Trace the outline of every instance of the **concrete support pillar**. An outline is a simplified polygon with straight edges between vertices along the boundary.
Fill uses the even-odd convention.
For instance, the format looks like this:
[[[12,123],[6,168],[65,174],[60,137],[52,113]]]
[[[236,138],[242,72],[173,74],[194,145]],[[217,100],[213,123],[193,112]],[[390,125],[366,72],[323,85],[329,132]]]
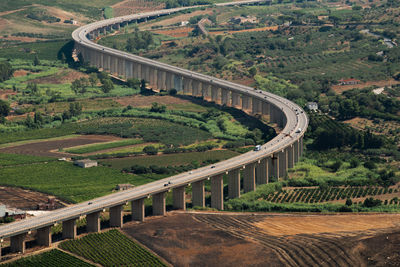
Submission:
[[[264,184],[268,183],[268,167],[267,158],[265,158],[260,161],[260,162],[256,167],[256,184],[261,185],[259,184]]]
[[[51,244],[52,243],[51,226],[46,226],[48,227],[41,228],[37,230],[37,234],[36,238],[37,242],[39,245],[49,247]]]
[[[199,81],[195,80],[192,80],[192,96],[198,97],[199,95],[200,97],[199,85]]]
[[[245,111],[253,109],[251,108],[252,106],[250,102],[252,100],[250,100],[251,98],[250,97],[246,95],[242,95],[242,110]]]
[[[293,144],[294,152],[294,163],[297,163],[299,160],[299,141],[297,141]]]
[[[270,115],[270,104],[267,102],[262,102],[262,115]]]
[[[199,181],[192,183],[192,206],[204,207],[205,205],[205,199],[204,184],[204,180],[200,181]]]
[[[228,194],[229,198],[239,198],[240,196],[240,169],[236,169],[231,171],[228,173]]]
[[[11,252],[16,252],[25,253],[25,241],[26,233],[22,233],[24,234],[18,234],[20,235],[13,236],[10,238],[10,242]]]
[[[138,199],[131,202],[132,218],[132,220],[136,221],[140,221],[143,222],[145,217],[145,210],[144,199]]]
[[[174,209],[179,209],[186,210],[185,190],[185,186],[181,186],[173,189],[173,205]]]
[[[294,166],[294,146],[292,145],[286,148],[287,151],[288,167],[289,168],[293,168]]]
[[[191,95],[192,93],[192,88],[191,83],[192,83],[191,79],[187,78],[183,78],[183,93],[186,95]]]
[[[234,107],[238,107],[241,106],[241,101],[240,94],[233,92],[231,94],[232,101],[231,99],[232,103],[233,108]]]
[[[229,97],[229,92],[231,91],[226,90],[228,89],[222,88],[221,89],[221,104],[223,105],[230,106]]]
[[[175,76],[171,73],[166,73],[166,84],[165,89],[168,90],[173,89],[174,85],[173,86],[174,79],[173,81],[174,77],[172,76]]]
[[[303,135],[299,140],[299,157],[301,157],[303,153]]]
[[[166,88],[166,73],[164,71],[160,70],[158,70],[157,73],[157,89],[160,90],[165,90]]]
[[[219,88],[215,86],[211,86],[211,100],[216,103],[219,103]]]
[[[178,91],[176,92],[181,92],[183,89],[183,82],[182,77],[178,75],[174,75],[174,88]]]
[[[282,151],[281,150],[279,157],[279,177],[285,177],[286,173],[287,173],[288,165],[287,155],[287,151],[286,149]]]
[[[211,207],[219,210],[223,210],[224,199],[223,192],[223,175],[218,175],[211,178]]]
[[[271,166],[272,164],[271,172],[271,176],[277,179],[279,178],[279,153],[273,154],[273,157],[271,159]]]
[[[75,239],[77,235],[76,218],[75,218],[73,219],[72,219],[65,221],[62,222],[62,235],[63,239]]]
[[[210,89],[210,85],[206,83],[202,83],[201,89],[202,91],[202,95],[203,99],[209,101],[211,100]]]
[[[125,205],[117,205],[119,206],[110,207],[109,211],[110,213],[110,226],[113,227],[122,227],[123,225],[123,206]]]
[[[244,170],[243,187],[245,193],[249,192],[254,191],[256,187],[255,178],[255,163],[251,163],[247,165],[246,165]]]
[[[165,202],[166,196],[166,192],[162,192],[152,196],[153,203],[152,208],[153,206],[153,215],[160,215],[164,216],[166,213],[166,200]]]
[[[101,229],[100,224],[100,211],[92,213],[86,215],[87,227],[86,225],[87,232],[100,232]]]

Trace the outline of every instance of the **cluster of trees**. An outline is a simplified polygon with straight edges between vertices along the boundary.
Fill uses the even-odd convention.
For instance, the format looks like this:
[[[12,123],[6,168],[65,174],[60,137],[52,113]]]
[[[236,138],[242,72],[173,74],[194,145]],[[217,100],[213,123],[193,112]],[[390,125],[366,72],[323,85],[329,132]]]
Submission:
[[[128,38],[126,48],[127,51],[132,52],[142,49],[147,49],[150,45],[154,44],[154,40],[153,35],[151,32],[147,31],[135,31],[132,37]]]
[[[167,10],[168,9],[173,8],[181,6],[186,6],[201,5],[205,5],[212,4],[213,2],[209,0],[166,0],[165,2]]]
[[[101,84],[101,90],[105,93],[107,93],[114,89],[114,85],[110,78],[107,74],[103,73],[91,73],[88,78],[82,77],[73,81],[71,85],[71,90],[75,92],[75,94],[83,94],[87,92],[89,86],[94,87],[100,82]]]
[[[14,72],[14,71],[10,63],[6,61],[2,61],[1,63],[0,61],[0,82],[2,82],[11,78]]]
[[[81,103],[77,102],[72,102],[74,103],[70,103],[69,109],[64,111],[62,115],[63,120],[71,119],[73,117],[80,115],[82,112],[83,107]]]

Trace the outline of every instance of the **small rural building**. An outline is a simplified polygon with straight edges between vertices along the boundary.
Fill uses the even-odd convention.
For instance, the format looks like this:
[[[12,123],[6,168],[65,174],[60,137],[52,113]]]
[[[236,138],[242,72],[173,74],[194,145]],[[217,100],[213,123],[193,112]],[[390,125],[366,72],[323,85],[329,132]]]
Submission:
[[[339,83],[339,85],[355,85],[360,83],[362,81],[355,79],[351,78],[349,79],[342,79],[338,81]]]
[[[97,161],[92,160],[88,159],[84,159],[82,160],[78,160],[74,161],[74,165],[76,165],[83,168],[87,168],[94,167],[98,166],[98,165]]]
[[[189,23],[189,21],[181,21],[180,27],[181,26],[187,26]]]
[[[317,111],[318,109],[318,104],[315,102],[308,102],[307,105],[306,105],[309,110],[313,111]]]
[[[116,186],[116,190],[122,191],[125,190],[135,187],[131,184],[119,184]]]
[[[45,203],[41,203],[37,204],[37,209],[40,210],[54,210],[57,206],[57,204],[55,198],[48,198],[47,202]]]

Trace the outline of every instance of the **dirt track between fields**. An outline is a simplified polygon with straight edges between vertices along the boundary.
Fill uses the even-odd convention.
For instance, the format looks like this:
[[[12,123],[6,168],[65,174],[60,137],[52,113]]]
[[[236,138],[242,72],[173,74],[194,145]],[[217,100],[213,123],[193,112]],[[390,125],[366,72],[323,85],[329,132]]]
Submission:
[[[8,147],[0,149],[0,153],[24,154],[31,155],[39,156],[58,157],[67,157],[71,155],[67,153],[53,151],[59,149],[89,144],[105,142],[116,140],[120,140],[120,138],[112,136],[89,135],[83,136],[59,140],[37,141],[30,143]]]
[[[144,223],[129,223],[124,226],[123,231],[148,247],[175,266],[350,266],[400,266],[400,214],[352,214],[330,215],[266,214],[252,215],[248,214],[188,213],[175,213],[171,212],[165,217],[151,217]]]

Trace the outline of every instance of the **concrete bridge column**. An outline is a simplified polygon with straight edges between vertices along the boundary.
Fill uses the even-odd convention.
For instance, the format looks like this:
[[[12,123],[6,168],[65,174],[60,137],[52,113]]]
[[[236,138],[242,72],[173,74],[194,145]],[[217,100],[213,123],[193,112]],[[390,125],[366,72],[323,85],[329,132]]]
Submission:
[[[211,178],[211,207],[219,210],[223,210],[223,204],[224,199],[223,194],[223,175],[221,174],[222,175],[218,175]]]
[[[228,89],[222,88],[221,89],[221,104],[224,105],[229,106],[231,105],[230,98],[230,91]]]
[[[51,226],[46,226],[48,227],[44,227],[37,230],[37,234],[36,238],[37,242],[39,245],[49,247],[51,244],[52,243]]]
[[[231,171],[228,173],[228,194],[229,198],[239,198],[240,196],[240,169],[236,169]]]
[[[250,192],[255,190],[256,186],[255,181],[255,163],[251,163],[247,165],[246,164],[244,171],[243,185],[244,193]]]
[[[240,100],[240,95],[237,93],[233,92],[231,93],[232,101],[232,105],[233,107],[237,107],[241,105]]]
[[[183,78],[183,93],[186,95],[191,95],[192,93],[192,83],[191,79],[187,78]]]
[[[158,90],[162,90],[163,86],[163,71],[159,70],[157,72],[157,88]]]
[[[149,66],[147,65],[142,65],[142,71],[141,69],[142,73],[141,72],[142,79],[144,79],[147,83],[149,80]]]
[[[10,238],[10,242],[11,252],[16,252],[25,253],[25,241],[26,233],[22,233],[24,234],[18,234],[20,235],[13,236]]]
[[[211,100],[216,103],[219,103],[219,88],[215,86],[211,86]]]
[[[103,61],[104,62],[103,69],[105,71],[110,71],[110,56],[108,54],[104,54]]]
[[[198,97],[200,95],[199,88],[199,81],[195,80],[192,80],[192,96]]]
[[[86,215],[87,226],[86,227],[88,232],[100,232],[101,227],[100,226],[100,211],[92,213]]]
[[[262,115],[269,115],[270,113],[270,104],[266,102],[262,102]]]
[[[169,90],[173,88],[173,74],[168,72],[166,72],[166,87],[165,85],[166,90]]]
[[[294,160],[294,149],[293,145],[290,145],[290,146],[286,148],[287,152],[288,164],[287,163],[288,167],[289,168],[293,168],[295,163]]]
[[[203,99],[209,101],[211,100],[210,91],[210,85],[207,83],[202,83],[202,95]]]
[[[118,69],[117,70],[118,59],[115,57],[111,57],[111,74],[113,74],[113,75],[117,73]]]
[[[271,158],[271,175],[268,177],[273,177],[277,179],[279,178],[279,153],[275,153],[277,154],[273,154],[273,156]]]
[[[110,207],[109,211],[110,213],[110,226],[113,227],[122,227],[123,223],[123,209],[124,205],[117,205],[119,206]]]
[[[301,157],[303,153],[303,135],[299,140],[299,157]]]
[[[139,64],[137,62],[133,62],[133,77],[136,79],[140,79],[138,72],[138,68]]]
[[[140,221],[143,222],[145,217],[145,210],[144,199],[142,198],[143,199],[139,199],[131,201],[132,219],[132,220],[136,221]]]
[[[140,80],[144,79],[143,76],[142,71],[143,65],[138,63],[137,66],[137,72],[138,78],[136,78]]]
[[[246,95],[242,95],[242,108],[240,108],[244,111],[246,111],[251,110],[250,99],[250,97]]]
[[[185,190],[186,187],[185,186],[181,186],[173,189],[173,206],[175,209],[179,209],[186,210]]]
[[[256,184],[261,185],[259,184],[264,184],[268,183],[268,167],[267,158],[265,158],[261,160],[256,167]]]
[[[199,181],[192,183],[192,206],[196,206],[203,207],[205,206],[205,199],[204,184],[204,180],[200,181]]]
[[[176,92],[181,92],[183,89],[183,82],[182,77],[178,75],[174,75],[174,88],[178,91]]]
[[[280,152],[279,153],[279,177],[285,177],[288,168],[287,151],[286,149],[285,149]]]
[[[132,62],[130,61],[125,61],[125,75],[126,79],[128,79],[133,78],[132,67]]]
[[[153,68],[155,67],[150,67],[149,72],[149,84],[151,88],[152,88],[156,87],[156,82],[157,78],[156,77],[157,73],[157,69]]]
[[[63,239],[75,239],[77,235],[77,229],[76,222],[76,218],[75,218],[73,219],[72,219],[65,221],[62,222],[62,235]]]
[[[158,193],[152,196],[153,204],[152,202],[153,211],[153,215],[160,215],[164,216],[166,213],[166,204],[165,200],[166,196],[166,192],[160,192],[162,193]]]
[[[294,150],[294,161],[296,164],[299,160],[299,141],[295,141],[297,142],[294,142],[293,146]]]

